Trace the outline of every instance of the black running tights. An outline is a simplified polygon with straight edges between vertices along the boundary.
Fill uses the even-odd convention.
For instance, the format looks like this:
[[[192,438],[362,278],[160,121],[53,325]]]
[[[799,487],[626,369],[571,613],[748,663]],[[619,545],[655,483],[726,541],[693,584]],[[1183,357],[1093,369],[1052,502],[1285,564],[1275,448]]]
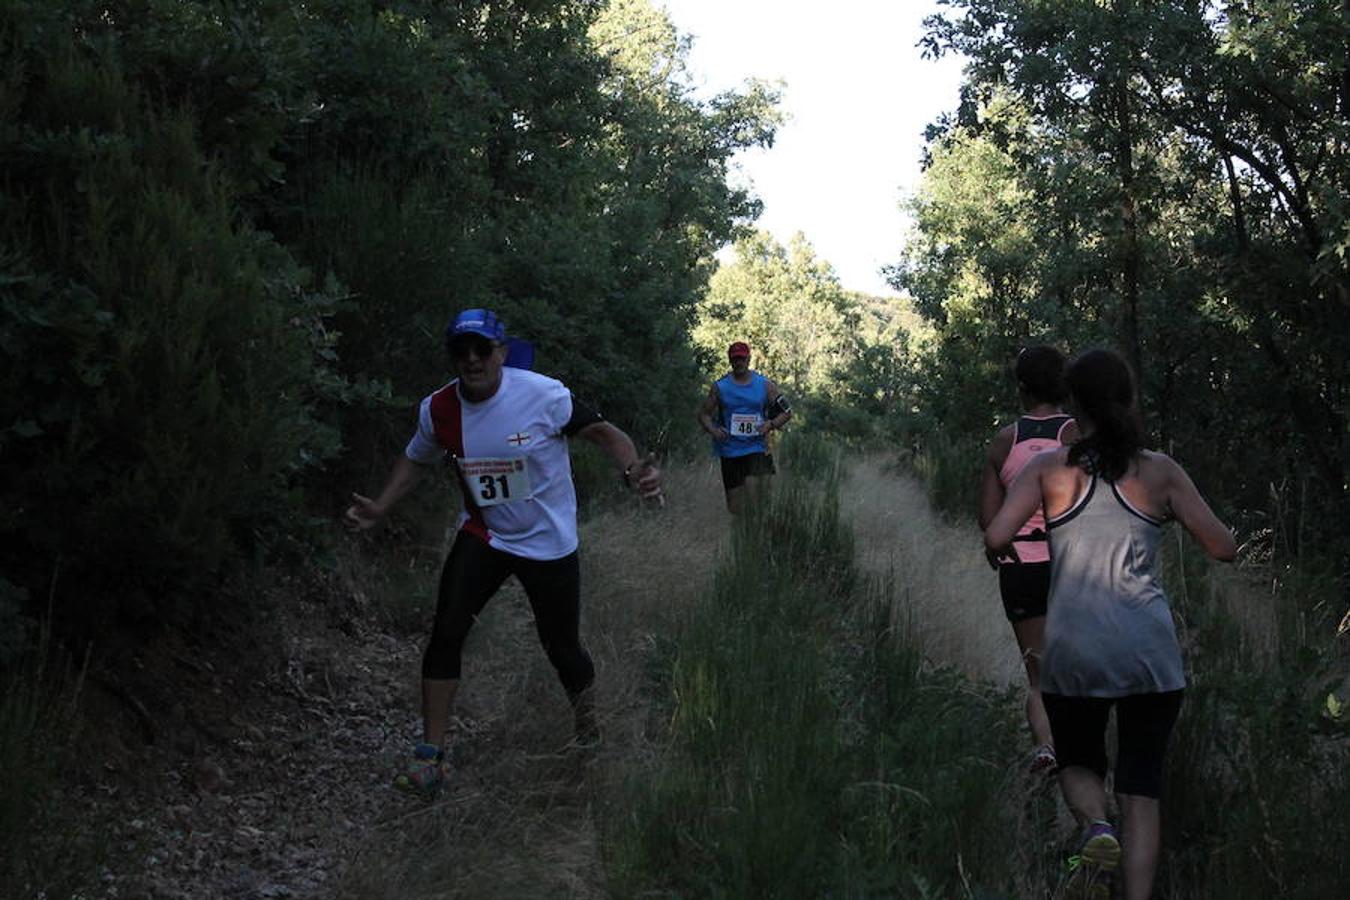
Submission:
[[[478,536],[460,531],[442,569],[435,623],[421,666],[424,679],[458,679],[461,674],[461,651],[465,640],[478,615],[507,578],[514,574],[522,584],[533,611],[538,637],[563,686],[572,697],[589,687],[594,679],[594,664],[579,639],[580,595],[579,559],[576,551],[558,560],[541,561],[527,559],[492,548]]]

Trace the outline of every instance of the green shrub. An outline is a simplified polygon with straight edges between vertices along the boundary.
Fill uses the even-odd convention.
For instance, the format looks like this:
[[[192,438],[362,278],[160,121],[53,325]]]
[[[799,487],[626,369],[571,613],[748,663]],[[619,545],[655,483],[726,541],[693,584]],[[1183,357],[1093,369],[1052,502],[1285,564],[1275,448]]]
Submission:
[[[0,135],[10,165],[0,187],[6,200],[0,218],[0,428],[3,562],[20,584],[53,592],[58,620],[95,629],[121,608],[140,615],[186,610],[224,564],[260,546],[267,536],[303,525],[294,478],[337,449],[337,434],[314,419],[313,407],[323,386],[324,320],[332,305],[331,293],[311,291],[307,275],[276,242],[239,219],[229,179],[201,148],[191,112],[158,109],[127,78],[121,62],[107,44],[76,44],[73,35],[54,26],[22,62],[46,72],[39,80],[12,75],[5,88],[23,97],[21,123]],[[0,28],[13,41],[14,22]]]
[[[1335,634],[1334,601],[1344,596],[1341,582],[1309,560],[1282,567],[1271,591],[1236,579],[1216,588],[1195,556],[1171,557],[1171,592],[1187,629],[1189,685],[1169,758],[1164,798],[1164,853],[1159,882],[1176,898],[1317,898],[1335,896],[1350,880],[1350,862],[1343,853],[1327,852],[1350,842],[1350,729],[1323,714],[1326,692],[1346,671],[1347,651]],[[1231,591],[1252,591],[1261,602],[1256,621],[1242,621],[1222,602]]]
[[[990,436],[984,439],[974,436],[952,436],[940,431],[923,437],[917,453],[912,457],[911,464],[926,486],[930,502],[938,510],[948,516],[960,519],[973,519],[978,508],[980,479]]]

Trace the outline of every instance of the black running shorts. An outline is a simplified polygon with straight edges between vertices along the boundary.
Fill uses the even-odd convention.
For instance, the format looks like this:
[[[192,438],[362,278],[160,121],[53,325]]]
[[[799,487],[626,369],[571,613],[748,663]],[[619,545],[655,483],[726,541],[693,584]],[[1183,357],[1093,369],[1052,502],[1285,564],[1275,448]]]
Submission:
[[[1050,581],[1050,561],[1045,562],[1000,564],[998,571],[1000,592],[1006,615],[1010,623],[1017,623],[1028,619],[1046,616]]]
[[[1059,767],[1078,766],[1089,769],[1104,779],[1108,767],[1105,740],[1108,717],[1112,706],[1116,707],[1118,741],[1114,785],[1115,793],[1156,798],[1160,797],[1165,750],[1180,710],[1184,691],[1142,694],[1116,698],[1073,697],[1043,692],[1042,697],[1051,728]]]
[[[721,458],[721,470],[724,489],[728,491],[742,486],[747,477],[758,477],[772,475],[776,473],[772,455],[765,453],[753,453],[740,456]]]
[[[580,602],[580,567],[576,551],[557,560],[540,561],[523,558],[494,548],[475,535],[461,529],[442,569],[435,623],[423,659],[422,676],[429,679],[458,679],[461,674],[461,652],[466,636],[490,598],[510,575],[515,575],[523,587],[532,609],[538,638],[566,690],[573,696],[589,687],[594,679],[594,664],[579,638]]]

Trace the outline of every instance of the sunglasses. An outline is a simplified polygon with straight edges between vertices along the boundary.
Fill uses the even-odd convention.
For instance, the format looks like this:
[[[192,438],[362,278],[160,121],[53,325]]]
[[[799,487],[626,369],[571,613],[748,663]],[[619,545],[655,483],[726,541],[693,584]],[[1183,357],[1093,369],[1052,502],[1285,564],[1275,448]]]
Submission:
[[[459,337],[449,343],[449,353],[454,360],[463,360],[468,358],[472,355],[478,358],[487,358],[500,346],[486,337],[476,336],[469,336]]]

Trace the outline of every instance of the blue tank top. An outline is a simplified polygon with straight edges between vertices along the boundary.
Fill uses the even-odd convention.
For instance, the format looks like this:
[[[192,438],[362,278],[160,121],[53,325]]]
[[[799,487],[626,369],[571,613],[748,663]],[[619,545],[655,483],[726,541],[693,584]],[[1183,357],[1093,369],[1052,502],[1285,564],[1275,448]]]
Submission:
[[[752,371],[750,381],[744,385],[736,383],[732,375],[728,374],[715,383],[720,399],[719,423],[729,434],[728,440],[720,442],[714,441],[714,451],[721,457],[735,457],[768,452],[765,438],[758,430],[758,425],[764,421],[764,414],[767,403],[767,378]]]

